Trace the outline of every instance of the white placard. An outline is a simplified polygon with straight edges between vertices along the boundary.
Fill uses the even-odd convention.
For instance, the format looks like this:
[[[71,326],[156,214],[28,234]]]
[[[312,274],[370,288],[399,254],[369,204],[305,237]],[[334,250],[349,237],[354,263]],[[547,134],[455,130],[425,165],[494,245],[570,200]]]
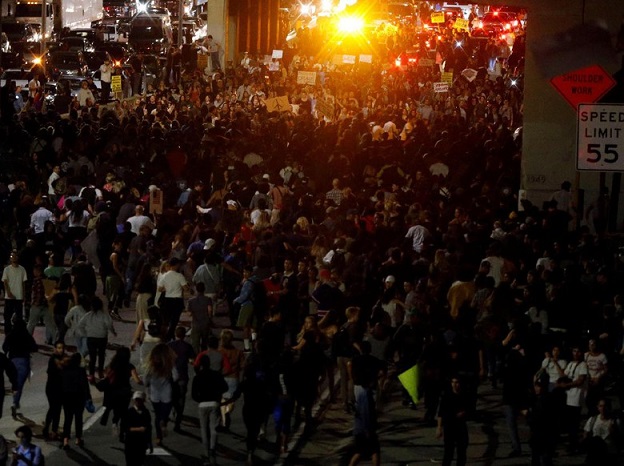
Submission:
[[[343,64],[355,64],[356,58],[354,55],[343,55]]]
[[[297,84],[308,85],[315,85],[316,83],[316,72],[308,71],[298,71],[297,78]]]
[[[592,171],[624,171],[624,104],[579,104],[578,109],[577,136],[577,169]]]
[[[272,58],[275,59],[282,59],[283,57],[283,50],[273,50],[272,53]]]
[[[437,83],[433,83],[433,86],[434,92],[439,93],[444,93],[449,91],[449,84],[445,82],[435,82]]]
[[[364,63],[372,63],[372,55],[368,55],[362,54],[360,55],[359,56],[359,62]]]

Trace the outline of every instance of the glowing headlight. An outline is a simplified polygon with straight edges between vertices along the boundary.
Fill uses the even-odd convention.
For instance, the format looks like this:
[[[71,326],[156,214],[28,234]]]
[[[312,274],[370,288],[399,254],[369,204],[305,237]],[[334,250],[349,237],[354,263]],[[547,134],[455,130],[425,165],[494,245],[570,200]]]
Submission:
[[[358,32],[363,28],[364,22],[361,18],[349,16],[343,16],[338,21],[338,30],[344,33],[348,33],[350,34]]]

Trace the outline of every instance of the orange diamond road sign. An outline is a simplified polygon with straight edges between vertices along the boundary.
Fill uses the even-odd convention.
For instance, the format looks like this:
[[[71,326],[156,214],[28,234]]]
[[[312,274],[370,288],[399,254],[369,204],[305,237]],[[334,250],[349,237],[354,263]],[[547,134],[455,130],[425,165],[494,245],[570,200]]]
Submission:
[[[552,78],[551,83],[555,88],[569,103],[576,111],[580,103],[595,103],[611,89],[616,83],[614,79],[601,67],[597,65],[593,65],[588,67],[580,69]]]

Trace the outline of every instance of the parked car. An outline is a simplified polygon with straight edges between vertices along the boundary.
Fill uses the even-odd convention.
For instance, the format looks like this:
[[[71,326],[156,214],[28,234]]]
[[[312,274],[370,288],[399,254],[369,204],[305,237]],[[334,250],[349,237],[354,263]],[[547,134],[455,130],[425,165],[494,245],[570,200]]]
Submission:
[[[4,87],[7,81],[15,81],[16,85],[21,86],[27,90],[28,88],[28,83],[32,77],[30,70],[26,70],[18,68],[11,68],[4,70],[0,76],[0,87]]]
[[[109,54],[111,58],[114,62],[123,63],[126,59],[131,53],[131,48],[127,44],[115,42],[103,42],[96,45],[96,53],[101,52],[105,52]]]
[[[57,50],[48,53],[46,59],[46,65],[49,72],[53,79],[56,80],[61,75],[86,76],[88,73],[88,66],[82,53],[75,51],[69,51]]]
[[[79,28],[77,29],[72,29],[62,38],[73,37],[78,37],[86,39],[91,43],[94,44],[102,40],[101,36],[95,28]]]
[[[60,50],[68,51],[91,52],[95,50],[93,43],[88,39],[84,37],[76,36],[64,36],[58,43],[57,48]]]
[[[2,32],[6,34],[10,43],[34,41],[35,39],[35,32],[30,24],[15,20],[9,19],[2,19]]]

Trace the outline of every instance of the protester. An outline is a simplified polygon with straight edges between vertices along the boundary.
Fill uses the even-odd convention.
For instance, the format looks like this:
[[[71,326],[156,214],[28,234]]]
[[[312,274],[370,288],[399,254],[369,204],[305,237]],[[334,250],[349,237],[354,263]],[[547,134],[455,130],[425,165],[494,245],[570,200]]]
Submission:
[[[105,409],[100,420],[100,424],[105,426],[108,422],[109,415],[112,410],[113,414],[112,421],[114,435],[118,435],[119,431],[119,423],[130,403],[132,393],[131,380],[138,384],[143,383],[137,372],[136,368],[130,361],[130,351],[128,347],[121,347],[116,352],[106,369],[104,378],[97,382],[96,388],[104,393],[103,405]]]
[[[151,436],[151,415],[145,405],[146,396],[144,392],[139,391],[135,391],[132,396],[132,405],[126,412],[121,420],[120,433],[120,439],[124,444],[124,451],[126,462],[126,466],[141,466],[145,464],[147,450],[153,451]]]
[[[148,396],[154,410],[154,422],[156,438],[155,446],[161,446],[163,442],[163,438],[167,435],[167,426],[174,399],[174,384],[178,377],[177,371],[175,367],[175,362],[176,354],[166,343],[158,343],[151,351],[148,358],[146,374],[143,380],[147,390]]]
[[[181,423],[183,418],[189,381],[189,363],[194,360],[196,354],[192,346],[185,340],[186,334],[186,327],[178,326],[175,333],[176,339],[168,344],[176,354],[175,365],[178,374],[178,378],[176,382],[176,387],[174,390],[175,398],[173,402],[173,408],[175,411],[175,416],[174,431],[181,432]]]
[[[62,381],[62,403],[64,419],[62,449],[66,450],[70,449],[69,441],[71,437],[71,428],[73,422],[75,429],[75,446],[84,447],[83,432],[83,415],[87,401],[92,399],[85,369],[81,365],[81,357],[79,353],[75,353],[65,360],[61,373]]]
[[[200,426],[202,442],[206,456],[209,460],[209,465],[216,465],[217,427],[219,423],[220,411],[219,405],[221,400],[222,394],[228,390],[228,386],[220,371],[212,370],[209,356],[203,356],[200,362],[199,369],[193,380],[192,387],[192,396],[195,401],[198,402]]]
[[[29,426],[21,426],[14,431],[19,444],[17,446],[12,452],[12,465],[17,466],[38,466],[43,464],[44,458],[42,451],[40,447],[32,443],[33,432]]]
[[[55,345],[54,350],[48,361],[46,386],[45,391],[48,402],[48,410],[45,418],[43,430],[43,438],[51,440],[57,440],[59,436],[58,428],[59,428],[62,406],[62,371],[66,360],[65,345],[62,341],[58,341]]]
[[[2,348],[5,353],[16,370],[16,380],[14,384],[13,401],[11,407],[11,412],[14,419],[17,415],[22,397],[22,392],[31,372],[31,353],[37,352],[38,348],[34,339],[27,329],[26,324],[22,319],[14,319],[14,326],[3,342]]]
[[[99,379],[104,379],[105,354],[108,341],[108,334],[109,332],[116,336],[117,334],[111,318],[109,314],[103,311],[103,303],[100,298],[96,297],[91,301],[91,309],[80,321],[78,325],[78,330],[87,336],[87,346],[89,354],[89,364],[88,368],[89,372],[88,379],[90,383],[95,383],[95,370],[97,365]]]

